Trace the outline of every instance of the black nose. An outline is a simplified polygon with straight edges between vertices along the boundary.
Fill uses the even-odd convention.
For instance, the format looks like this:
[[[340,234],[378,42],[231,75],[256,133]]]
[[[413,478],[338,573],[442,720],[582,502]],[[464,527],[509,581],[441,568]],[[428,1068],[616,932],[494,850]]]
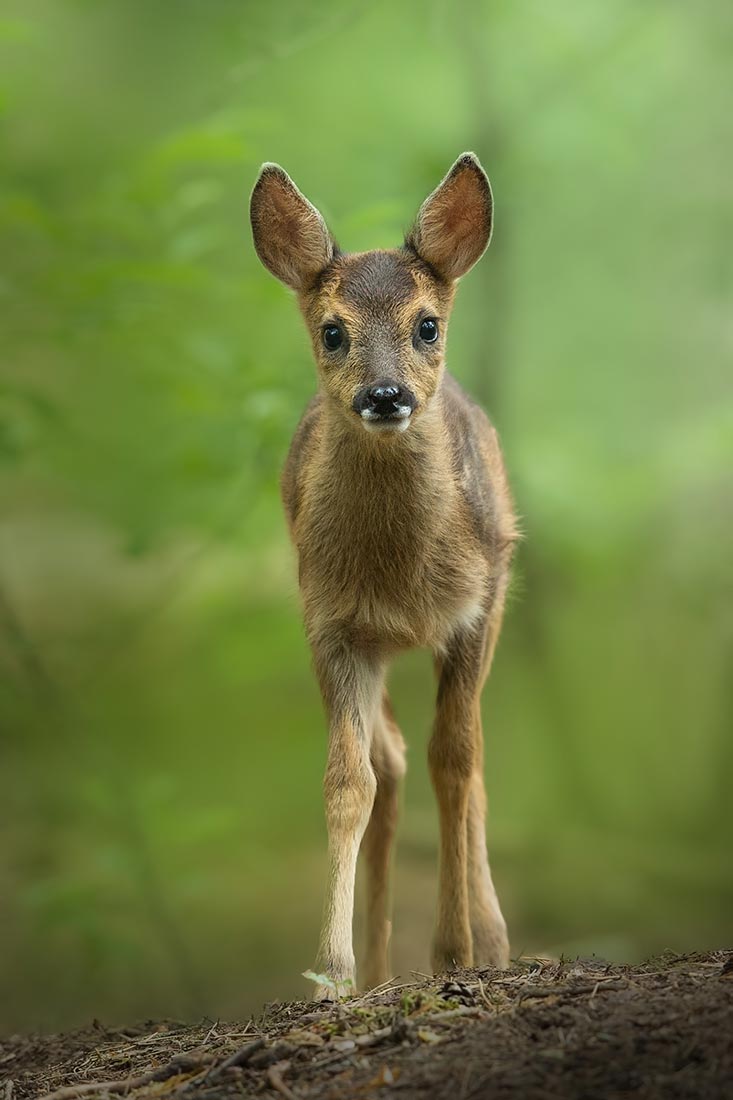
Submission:
[[[400,398],[401,388],[395,384],[381,383],[369,388],[366,395],[366,405],[379,415],[388,415],[394,411],[397,405],[401,404]]]
[[[389,379],[383,379],[370,386],[365,387],[357,393],[353,403],[353,409],[358,414],[372,419],[393,417],[404,418],[407,408],[412,413],[416,404],[415,398],[409,389]]]

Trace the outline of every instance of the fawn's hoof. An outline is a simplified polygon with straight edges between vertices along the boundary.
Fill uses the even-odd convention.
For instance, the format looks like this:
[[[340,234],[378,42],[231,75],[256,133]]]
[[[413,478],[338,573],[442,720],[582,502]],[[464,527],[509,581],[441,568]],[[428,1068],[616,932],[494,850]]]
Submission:
[[[486,965],[504,969],[508,967],[510,959],[509,943],[505,924],[502,919],[501,922],[483,924],[479,927],[473,929],[473,965],[478,966]]]
[[[327,984],[320,984],[316,985],[313,996],[313,1000],[317,1002],[336,1003],[352,995],[356,992],[356,987],[354,981],[350,979],[347,979],[342,982],[330,982]]]
[[[473,954],[470,946],[454,944],[436,944],[434,944],[431,958],[433,973],[438,974],[473,965]]]
[[[319,984],[315,986],[312,999],[316,1002],[325,1003],[334,1003],[339,999],[333,986],[323,984]]]

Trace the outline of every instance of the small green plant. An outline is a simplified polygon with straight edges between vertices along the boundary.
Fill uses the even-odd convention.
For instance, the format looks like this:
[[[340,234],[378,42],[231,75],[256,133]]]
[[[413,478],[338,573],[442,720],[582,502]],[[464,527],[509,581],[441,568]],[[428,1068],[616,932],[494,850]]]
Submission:
[[[327,988],[332,995],[332,999],[338,1001],[342,1000],[348,996],[353,992],[353,983],[351,979],[347,979],[340,981],[335,981],[324,974],[318,974],[311,970],[307,970],[301,973],[307,979],[318,985]]]

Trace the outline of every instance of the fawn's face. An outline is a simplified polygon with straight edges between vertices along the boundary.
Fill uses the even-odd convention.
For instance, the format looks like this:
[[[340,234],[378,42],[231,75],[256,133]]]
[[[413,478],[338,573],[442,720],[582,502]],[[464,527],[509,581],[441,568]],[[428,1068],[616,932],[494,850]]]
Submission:
[[[403,432],[428,405],[438,386],[443,370],[446,327],[453,295],[452,289],[436,279],[416,257],[405,250],[335,257],[315,288],[301,297],[301,304],[311,335],[322,388],[354,423],[374,432]]]
[[[280,167],[265,164],[252,194],[251,212],[254,241],[259,256],[267,268],[296,292],[312,341],[322,389],[347,421],[370,432],[383,434],[403,432],[428,409],[439,387],[444,368],[445,340],[457,279],[473,265],[487,246],[491,231],[492,200],[489,183],[476,157],[465,153],[423,205],[402,249],[351,254],[341,253],[317,210],[306,200]]]

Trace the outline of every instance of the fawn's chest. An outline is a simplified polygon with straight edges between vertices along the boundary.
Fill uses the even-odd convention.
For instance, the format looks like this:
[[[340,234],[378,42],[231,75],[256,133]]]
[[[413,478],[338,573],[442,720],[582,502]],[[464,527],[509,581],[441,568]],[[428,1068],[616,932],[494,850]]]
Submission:
[[[475,536],[461,496],[448,471],[417,461],[395,467],[360,465],[355,468],[329,468],[313,479],[305,495],[295,534],[300,561],[300,577],[307,618],[325,625],[334,621],[344,624],[366,643],[398,646],[441,646],[459,625],[466,625],[480,616],[487,588],[488,565]]]

